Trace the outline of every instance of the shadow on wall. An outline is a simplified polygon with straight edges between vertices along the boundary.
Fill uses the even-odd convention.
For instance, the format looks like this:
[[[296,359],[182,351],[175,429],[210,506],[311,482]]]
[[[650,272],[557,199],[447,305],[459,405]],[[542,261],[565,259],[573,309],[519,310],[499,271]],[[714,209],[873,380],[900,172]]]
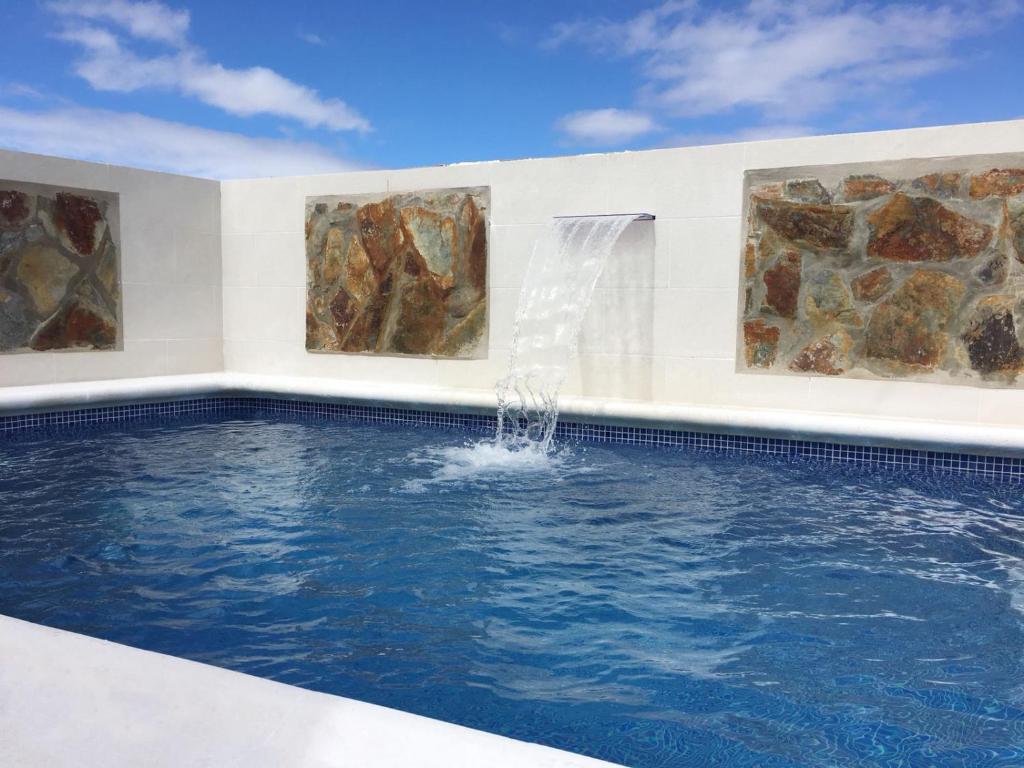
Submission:
[[[653,360],[655,281],[655,224],[649,221],[637,221],[628,226],[614,248],[596,288],[591,307],[584,320],[579,347],[579,394],[586,396],[653,400],[654,392]]]

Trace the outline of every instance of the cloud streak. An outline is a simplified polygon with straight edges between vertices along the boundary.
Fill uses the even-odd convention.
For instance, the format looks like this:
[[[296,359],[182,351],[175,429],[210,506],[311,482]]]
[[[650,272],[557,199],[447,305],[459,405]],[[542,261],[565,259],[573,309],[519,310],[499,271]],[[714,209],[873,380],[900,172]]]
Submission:
[[[326,45],[326,41],[321,36],[317,34],[300,30],[296,34],[299,39],[311,45],[322,47]]]
[[[650,116],[639,112],[609,108],[576,112],[563,116],[555,126],[568,138],[580,144],[601,145],[606,146],[623,144],[658,130],[658,126]]]
[[[0,107],[0,146],[7,149],[110,163],[217,179],[294,175],[352,170],[359,168],[317,145],[278,139],[255,138],[235,133],[212,130],[137,114],[74,107],[43,110],[23,110]]]
[[[92,21],[113,23],[129,32],[133,37],[177,45],[185,44],[191,16],[187,10],[175,10],[155,1],[131,2],[127,0],[56,0],[47,4],[50,10],[61,16],[73,16]]]
[[[697,0],[671,0],[625,20],[593,19],[557,24],[543,45],[551,49],[575,44],[602,55],[638,61],[642,80],[635,97],[639,108],[654,115],[696,119],[748,110],[763,122],[802,121],[843,104],[862,102],[902,85],[959,65],[955,45],[967,38],[991,33],[1022,10],[1022,0],[969,0],[881,2],[852,2],[848,0],[750,0],[731,11]]]
[[[209,60],[205,52],[187,42],[188,12],[173,10],[159,2],[116,2],[52,2],[47,7],[64,19],[66,26],[56,37],[79,46],[82,54],[75,64],[75,72],[98,91],[131,92],[146,89],[175,91],[232,114],[244,117],[265,114],[296,120],[308,127],[342,131],[367,132],[372,128],[368,120],[340,99],[322,97],[313,89],[295,82],[266,67],[230,68]],[[172,50],[161,54],[141,55],[127,47],[115,30],[124,30],[130,38],[170,44]]]

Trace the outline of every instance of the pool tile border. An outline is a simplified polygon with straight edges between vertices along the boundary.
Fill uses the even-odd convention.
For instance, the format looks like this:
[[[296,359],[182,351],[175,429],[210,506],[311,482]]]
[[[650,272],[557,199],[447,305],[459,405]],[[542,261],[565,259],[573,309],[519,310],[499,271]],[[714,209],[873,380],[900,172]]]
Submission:
[[[655,428],[605,425],[563,420],[556,427],[556,437],[563,440],[587,442],[605,442],[719,452],[737,452],[801,458],[830,463],[857,463],[899,470],[977,475],[1002,480],[1024,480],[1024,458],[901,448],[881,447],[796,439]],[[0,416],[0,434],[45,427],[60,427],[212,413],[240,412],[244,413],[263,412],[297,414],[322,418],[338,418],[485,432],[494,431],[496,421],[495,416],[400,408],[382,405],[339,403],[252,396],[213,396],[207,397]]]

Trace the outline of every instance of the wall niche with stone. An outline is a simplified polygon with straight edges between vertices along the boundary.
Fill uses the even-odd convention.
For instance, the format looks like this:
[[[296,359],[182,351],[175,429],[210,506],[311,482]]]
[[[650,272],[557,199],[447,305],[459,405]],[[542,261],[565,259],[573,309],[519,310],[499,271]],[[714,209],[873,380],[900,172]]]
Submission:
[[[1024,154],[908,160],[895,162],[750,171],[746,174],[737,370],[758,373],[920,380],[959,384],[1009,387],[1024,384],[1024,189]]]
[[[0,181],[0,354],[68,350],[115,350],[121,346],[121,304],[118,194],[11,181]]]
[[[432,190],[382,195],[326,196],[306,198],[307,307],[306,311],[307,349],[311,351],[426,356],[444,358],[477,358],[486,356],[488,313],[487,303],[489,187]]]

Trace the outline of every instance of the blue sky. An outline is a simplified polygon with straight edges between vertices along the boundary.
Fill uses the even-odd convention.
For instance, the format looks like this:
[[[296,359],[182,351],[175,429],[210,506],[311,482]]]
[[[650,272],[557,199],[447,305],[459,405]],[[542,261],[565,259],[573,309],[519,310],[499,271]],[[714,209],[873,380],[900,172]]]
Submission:
[[[619,2],[599,0],[436,0],[432,2],[324,0],[300,3],[166,0],[0,0],[0,147],[226,178],[565,154],[1005,119],[1023,117],[1024,0],[899,1],[783,0]]]

